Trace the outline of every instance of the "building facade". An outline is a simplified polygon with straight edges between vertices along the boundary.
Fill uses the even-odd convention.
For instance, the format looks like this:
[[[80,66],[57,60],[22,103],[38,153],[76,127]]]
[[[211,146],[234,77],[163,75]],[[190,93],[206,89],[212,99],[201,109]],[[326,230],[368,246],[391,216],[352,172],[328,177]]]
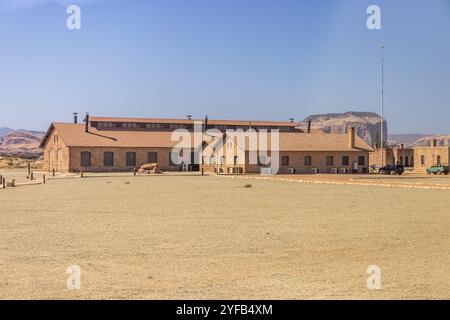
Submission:
[[[414,171],[418,173],[426,173],[428,168],[434,165],[443,165],[448,166],[450,163],[450,146],[437,146],[435,143],[430,146],[414,146],[414,154],[415,162]]]
[[[395,146],[383,149],[383,164],[386,165],[401,164],[407,167],[414,167],[414,148],[405,148],[403,144],[400,146]],[[377,148],[372,152],[370,154],[370,167],[374,169],[381,166],[382,164],[381,152],[381,148]]]
[[[269,167],[267,160],[272,157],[272,147],[263,147],[249,142],[248,137],[242,141],[228,134],[231,129],[245,132],[254,132],[258,135],[277,133],[278,145],[276,155],[277,159],[272,159],[271,163],[277,162],[281,173],[303,173],[320,172],[324,173],[365,172],[369,169],[369,153],[371,149],[363,140],[356,136],[354,128],[346,134],[331,134],[301,129],[294,122],[248,121],[218,120],[120,118],[92,117],[88,116],[84,124],[72,123],[52,123],[41,143],[44,153],[44,170],[49,171],[68,172],[91,171],[95,172],[108,171],[132,171],[146,163],[157,163],[162,171],[201,170],[208,172],[231,173],[258,173]],[[180,145],[179,137],[173,134],[176,129],[187,136],[188,144],[179,149],[174,149]],[[224,138],[221,144],[211,143],[211,138],[204,139],[212,131]],[[256,162],[254,155],[256,151],[257,157]]]

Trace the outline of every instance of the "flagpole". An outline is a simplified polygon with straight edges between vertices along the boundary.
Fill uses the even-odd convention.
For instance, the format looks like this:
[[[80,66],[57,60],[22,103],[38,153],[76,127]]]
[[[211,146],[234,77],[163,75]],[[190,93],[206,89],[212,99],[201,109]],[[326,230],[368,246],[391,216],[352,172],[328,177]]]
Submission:
[[[381,45],[381,166],[384,166],[384,45]]]

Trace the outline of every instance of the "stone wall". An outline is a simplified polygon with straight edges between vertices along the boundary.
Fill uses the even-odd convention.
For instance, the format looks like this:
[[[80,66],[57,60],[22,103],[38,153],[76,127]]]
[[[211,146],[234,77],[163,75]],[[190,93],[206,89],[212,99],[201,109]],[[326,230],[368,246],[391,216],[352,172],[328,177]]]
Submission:
[[[426,172],[426,169],[433,165],[437,164],[438,159],[440,156],[440,161],[442,165],[449,165],[450,159],[450,147],[446,146],[439,146],[435,147],[429,146],[414,146],[414,171],[420,173]]]
[[[345,168],[349,173],[352,171],[353,165],[361,155],[364,157],[364,166],[358,166],[358,173],[361,173],[369,169],[369,151],[351,151],[347,152],[339,151],[332,151],[328,152],[318,151],[307,152],[293,151],[289,152],[285,151],[281,151],[279,154],[280,157],[279,162],[280,168],[279,173],[288,173],[288,168],[294,168],[296,173],[311,173],[312,168],[318,168],[320,173],[331,173],[333,168]],[[257,164],[248,164],[248,153],[247,151],[246,158],[246,166],[245,171],[249,173],[260,173],[261,168],[264,167]],[[305,166],[305,156],[311,156],[312,161],[311,166]],[[289,164],[284,166],[282,164],[282,159],[283,155],[289,157]],[[344,155],[349,157],[349,165],[343,165],[342,163]],[[327,156],[333,156],[333,165],[327,165]]]
[[[47,141],[47,143],[44,149],[44,159],[43,170],[48,171],[67,172],[69,169],[69,160],[70,156],[69,153],[69,149],[64,143],[56,130],[53,130]]]
[[[402,164],[408,167],[414,167],[414,150],[410,148],[385,148],[383,151],[384,165]],[[381,156],[381,150],[380,148],[370,153],[369,157],[370,167],[379,167],[382,165]]]
[[[169,155],[172,149],[173,148],[126,148],[84,147],[70,147],[70,171],[79,172],[82,168],[84,172],[115,171],[132,171],[144,164],[149,163],[148,158],[148,152],[157,152],[157,160],[160,170],[169,170],[173,171],[180,170],[180,166],[174,165],[170,165],[169,160]],[[91,152],[91,166],[87,167],[81,167],[81,152],[85,152],[83,151]],[[136,166],[126,166],[126,152],[136,152]],[[113,152],[114,156],[114,166],[104,166],[104,152]]]

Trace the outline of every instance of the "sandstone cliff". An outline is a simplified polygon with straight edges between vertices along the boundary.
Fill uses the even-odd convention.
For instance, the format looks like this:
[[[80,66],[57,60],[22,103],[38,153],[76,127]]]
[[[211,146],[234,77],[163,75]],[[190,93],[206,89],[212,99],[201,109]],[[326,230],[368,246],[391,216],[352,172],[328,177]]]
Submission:
[[[310,120],[312,129],[321,129],[328,133],[346,133],[348,127],[355,127],[357,134],[371,147],[380,142],[381,122],[380,116],[375,113],[369,112],[351,112],[339,113],[335,113],[312,115],[306,118],[300,123],[302,127],[305,127]],[[386,119],[383,121],[384,131],[384,141],[387,142],[388,132]]]
[[[440,146],[446,146],[450,145],[449,143],[450,139],[450,135],[432,135],[424,137],[423,137],[417,140],[415,143],[417,145],[425,146],[432,145],[434,139],[435,140],[436,138],[437,142],[437,145]]]

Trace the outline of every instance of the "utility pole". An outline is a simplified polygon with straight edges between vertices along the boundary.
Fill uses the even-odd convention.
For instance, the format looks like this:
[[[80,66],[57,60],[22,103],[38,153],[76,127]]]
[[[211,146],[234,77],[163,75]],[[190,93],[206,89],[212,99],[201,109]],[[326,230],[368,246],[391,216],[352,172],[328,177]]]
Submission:
[[[384,166],[384,45],[381,45],[381,166]]]

